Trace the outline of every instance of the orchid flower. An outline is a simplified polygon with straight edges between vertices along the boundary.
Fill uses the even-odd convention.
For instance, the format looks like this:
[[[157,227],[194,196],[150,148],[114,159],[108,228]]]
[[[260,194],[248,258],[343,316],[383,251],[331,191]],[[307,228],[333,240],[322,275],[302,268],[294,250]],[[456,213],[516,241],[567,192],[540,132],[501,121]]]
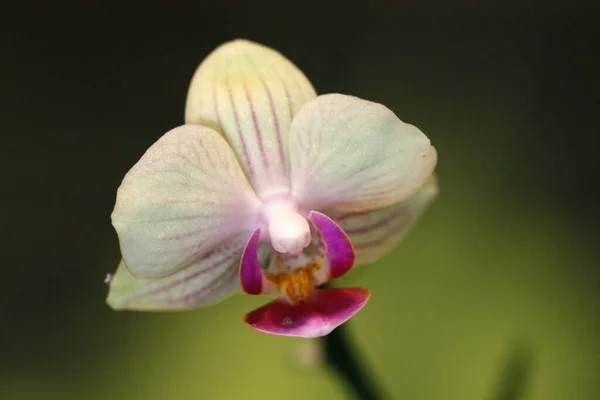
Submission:
[[[189,87],[184,125],[172,129],[155,142],[125,176],[118,190],[112,221],[118,235],[123,260],[112,278],[107,303],[115,309],[154,310],[176,310],[189,309],[218,302],[241,289],[248,294],[276,296],[275,300],[245,316],[245,321],[257,330],[280,335],[307,337],[324,336],[356,314],[366,303],[371,293],[365,288],[317,289],[320,285],[345,274],[353,265],[373,262],[388,252],[419,216],[438,192],[433,173],[438,157],[428,138],[417,127],[403,122],[384,105],[341,94],[317,95],[310,82],[292,62],[273,49],[244,40],[238,40],[219,46],[199,66]]]

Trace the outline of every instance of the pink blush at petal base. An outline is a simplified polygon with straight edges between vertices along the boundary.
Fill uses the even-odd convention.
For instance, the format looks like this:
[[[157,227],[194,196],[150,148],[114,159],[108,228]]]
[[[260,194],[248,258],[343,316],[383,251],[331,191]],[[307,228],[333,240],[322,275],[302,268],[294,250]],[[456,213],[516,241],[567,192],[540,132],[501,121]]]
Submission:
[[[315,291],[308,301],[295,304],[291,304],[283,300],[276,300],[269,303],[264,306],[249,313],[244,318],[246,322],[256,330],[277,335],[311,338],[325,336],[356,314],[367,302],[371,294],[369,290],[364,288],[335,288],[331,289],[320,289]]]

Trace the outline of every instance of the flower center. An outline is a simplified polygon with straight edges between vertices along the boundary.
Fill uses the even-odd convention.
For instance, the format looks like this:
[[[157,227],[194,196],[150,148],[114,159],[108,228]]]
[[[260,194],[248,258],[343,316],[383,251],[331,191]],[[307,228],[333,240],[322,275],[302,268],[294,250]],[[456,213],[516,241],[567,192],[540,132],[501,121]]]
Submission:
[[[296,303],[306,300],[310,295],[316,283],[315,280],[314,275],[320,268],[320,262],[313,262],[313,263],[300,267],[288,272],[269,273],[265,273],[266,278],[277,285],[281,291],[291,302]]]
[[[294,255],[298,254],[306,247],[310,244],[311,238],[310,228],[308,222],[303,216],[296,212],[294,207],[288,203],[270,204],[268,216],[268,228],[272,246],[278,253],[288,253]]]
[[[266,279],[275,284],[277,294],[294,303],[302,302],[308,298],[317,284],[318,272],[321,268],[322,259],[317,246],[312,246],[311,229],[307,219],[297,211],[297,207],[288,199],[284,198],[268,202],[264,210],[264,221],[268,227],[268,239],[265,235],[264,240],[269,240],[272,248],[270,264],[263,273]]]

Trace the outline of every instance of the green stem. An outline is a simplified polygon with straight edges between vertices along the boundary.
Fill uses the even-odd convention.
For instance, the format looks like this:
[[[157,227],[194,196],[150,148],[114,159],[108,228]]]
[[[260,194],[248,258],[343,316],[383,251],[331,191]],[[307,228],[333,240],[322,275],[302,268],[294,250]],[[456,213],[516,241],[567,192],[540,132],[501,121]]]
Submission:
[[[337,373],[352,391],[356,399],[361,400],[382,400],[389,397],[383,395],[372,376],[367,373],[367,369],[364,362],[362,362],[352,342],[349,332],[349,324],[345,323],[334,330],[328,335],[321,339],[324,349],[326,364]]]

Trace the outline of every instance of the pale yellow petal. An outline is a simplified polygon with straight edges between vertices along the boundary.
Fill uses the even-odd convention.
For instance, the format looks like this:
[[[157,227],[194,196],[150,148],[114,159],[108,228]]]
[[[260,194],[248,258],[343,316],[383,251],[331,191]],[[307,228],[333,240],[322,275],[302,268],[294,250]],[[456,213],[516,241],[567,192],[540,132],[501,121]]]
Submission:
[[[220,132],[231,145],[258,194],[263,199],[289,194],[288,138],[291,121],[302,105],[317,96],[306,76],[289,60],[271,48],[245,40],[236,40],[222,45],[212,52],[199,66],[191,82],[188,92],[185,117],[186,123],[210,126]]]

